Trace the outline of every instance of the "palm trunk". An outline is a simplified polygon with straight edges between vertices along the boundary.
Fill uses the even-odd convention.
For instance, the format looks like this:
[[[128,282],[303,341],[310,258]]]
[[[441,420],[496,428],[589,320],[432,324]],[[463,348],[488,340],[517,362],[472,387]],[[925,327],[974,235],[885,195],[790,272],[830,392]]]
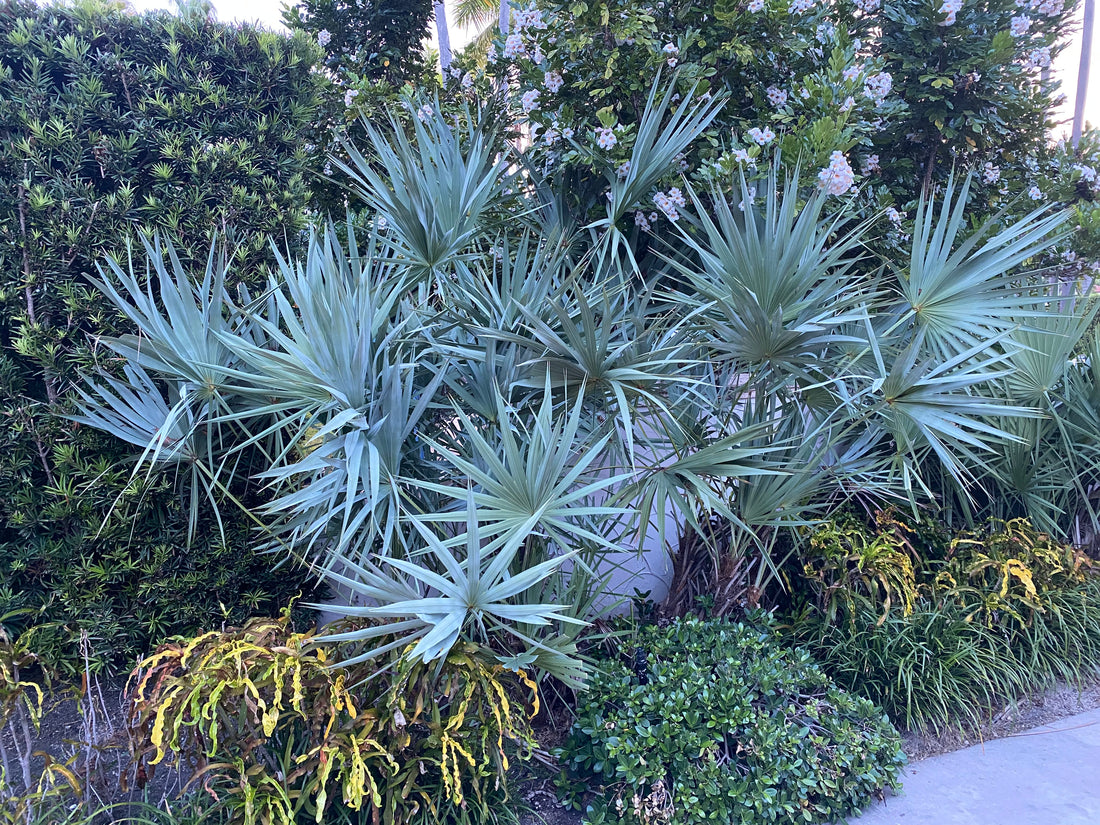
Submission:
[[[1084,14],[1082,30],[1081,51],[1072,132],[1072,143],[1075,149],[1079,142],[1083,130],[1084,118],[1084,110],[1087,94],[1091,53],[1092,38],[1094,22],[1095,0],[1084,0]]]
[[[449,37],[449,31],[446,14],[446,9],[443,0],[434,0],[434,13],[436,24],[441,68],[445,84],[447,80],[447,74],[451,64],[452,56]]]
[[[510,5],[509,0],[501,0],[499,11],[499,24],[500,30],[503,35],[507,35],[509,27],[510,13]]]

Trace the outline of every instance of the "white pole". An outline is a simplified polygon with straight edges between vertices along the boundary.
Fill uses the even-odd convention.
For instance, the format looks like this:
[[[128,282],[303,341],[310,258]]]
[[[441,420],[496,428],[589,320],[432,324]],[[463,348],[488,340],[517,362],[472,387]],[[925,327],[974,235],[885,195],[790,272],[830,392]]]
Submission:
[[[448,81],[447,75],[452,59],[445,5],[443,0],[434,0],[434,13],[436,24],[439,48],[440,61],[444,84]]]
[[[1095,0],[1084,0],[1084,13],[1081,43],[1081,51],[1072,132],[1072,143],[1075,149],[1079,142],[1083,130],[1085,105],[1087,94],[1094,22]]]

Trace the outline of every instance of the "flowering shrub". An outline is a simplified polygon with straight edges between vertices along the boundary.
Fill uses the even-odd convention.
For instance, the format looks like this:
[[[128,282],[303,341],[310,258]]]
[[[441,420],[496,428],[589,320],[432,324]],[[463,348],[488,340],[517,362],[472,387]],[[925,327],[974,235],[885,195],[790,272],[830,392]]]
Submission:
[[[751,171],[759,159],[778,148],[787,156],[822,168],[833,162],[833,153],[867,143],[883,117],[902,111],[883,60],[867,53],[867,18],[850,6],[832,8],[802,0],[776,3],[755,2],[742,9],[732,2],[710,6],[660,2],[647,6],[621,1],[602,5],[551,2],[514,9],[509,34],[489,48],[489,76],[514,82],[520,118],[529,122],[533,139],[532,154],[552,168],[558,165],[619,169],[630,158],[638,122],[652,84],[662,78],[673,86],[672,106],[694,96],[730,96],[721,120],[671,169],[669,185],[682,173],[712,179],[741,167]],[[855,175],[849,166],[847,179],[838,165],[833,191]],[[579,135],[575,142],[561,140],[565,128]],[[660,205],[660,211],[672,219],[676,214]]]
[[[894,90],[908,105],[907,117],[888,121],[871,142],[879,155],[883,179],[901,200],[910,197],[915,185],[927,184],[960,165],[977,171],[983,184],[975,191],[992,209],[1037,184],[1038,169],[1026,167],[1028,158],[1042,158],[1048,138],[1055,84],[1042,75],[1059,49],[1058,40],[1066,31],[1075,2],[1064,0],[945,0],[936,12],[927,0],[886,0],[877,19],[882,32],[875,44],[893,78]]]
[[[547,169],[581,169],[596,189],[618,176],[631,156],[641,112],[653,83],[671,85],[673,110],[690,96],[727,96],[722,113],[637,208],[648,211],[650,198],[678,184],[681,174],[709,183],[734,180],[739,169],[751,179],[763,175],[763,164],[775,154],[813,170],[822,188],[868,216],[880,214],[887,247],[901,247],[920,191],[960,168],[977,173],[973,211],[987,215],[1015,201],[1018,214],[1046,202],[1054,195],[1043,178],[1053,157],[1046,144],[1055,87],[1045,76],[1069,22],[1074,0],[861,0],[828,4],[802,0],[726,0],[704,5],[675,1],[638,4],[621,0],[597,4],[538,0],[513,7],[510,29],[488,48],[465,56],[462,91],[500,89],[503,80],[512,91],[516,119],[530,130],[529,157]],[[677,213],[660,208],[634,215],[639,228]],[[578,197],[579,204],[601,203],[599,191]],[[487,59],[484,75],[477,75],[475,63]]]

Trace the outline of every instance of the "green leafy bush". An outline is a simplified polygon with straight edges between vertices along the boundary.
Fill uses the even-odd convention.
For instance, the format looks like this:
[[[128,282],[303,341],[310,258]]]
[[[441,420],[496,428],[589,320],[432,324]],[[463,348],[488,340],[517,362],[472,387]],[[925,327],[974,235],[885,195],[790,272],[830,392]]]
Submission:
[[[130,724],[132,748],[142,777],[166,760],[193,771],[194,780],[221,798],[230,823],[354,822],[413,823],[511,821],[515,804],[507,804],[509,761],[526,759],[533,744],[525,692],[531,690],[531,717],[539,712],[537,686],[521,671],[509,671],[474,645],[460,645],[432,665],[404,663],[379,673],[373,661],[354,660],[355,650],[290,630],[287,611],[280,620],[256,619],[238,629],[211,632],[166,643],[135,671]]]
[[[302,576],[284,569],[272,575],[270,561],[240,551],[251,525],[240,517],[220,527],[209,517],[194,525],[189,547],[187,494],[173,478],[131,478],[130,446],[69,420],[80,370],[104,369],[118,375],[119,360],[100,346],[101,336],[132,331],[120,314],[105,305],[87,279],[110,251],[122,256],[141,231],[156,230],[173,241],[183,264],[207,258],[215,231],[237,265],[235,282],[261,282],[271,255],[268,236],[293,245],[305,220],[311,159],[302,148],[317,104],[316,47],[305,39],[208,22],[205,17],[131,16],[104,2],[45,7],[21,0],[0,0],[0,613],[19,607],[45,608],[44,620],[78,625],[92,633],[96,664],[131,660],[168,634],[197,626],[220,613],[239,623],[252,611],[274,611],[303,586]],[[255,488],[234,488],[239,499],[254,504]]]
[[[579,700],[578,716],[562,751],[568,773],[601,785],[586,818],[588,822],[690,823],[827,822],[852,814],[885,787],[894,786],[904,761],[896,732],[872,703],[839,689],[801,652],[781,648],[768,629],[742,624],[706,623],[690,619],[676,621],[665,628],[647,627],[639,634],[634,662],[608,661]]]

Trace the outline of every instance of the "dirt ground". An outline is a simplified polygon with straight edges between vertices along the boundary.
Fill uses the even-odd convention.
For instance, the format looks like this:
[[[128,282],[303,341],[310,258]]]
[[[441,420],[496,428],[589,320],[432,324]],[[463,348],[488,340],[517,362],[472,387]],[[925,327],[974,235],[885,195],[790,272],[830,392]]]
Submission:
[[[938,734],[903,733],[903,748],[911,762],[960,749],[983,742],[1006,737],[1086,711],[1100,708],[1100,679],[1079,688],[1061,684],[1048,691],[1006,706],[978,730],[951,730]]]

